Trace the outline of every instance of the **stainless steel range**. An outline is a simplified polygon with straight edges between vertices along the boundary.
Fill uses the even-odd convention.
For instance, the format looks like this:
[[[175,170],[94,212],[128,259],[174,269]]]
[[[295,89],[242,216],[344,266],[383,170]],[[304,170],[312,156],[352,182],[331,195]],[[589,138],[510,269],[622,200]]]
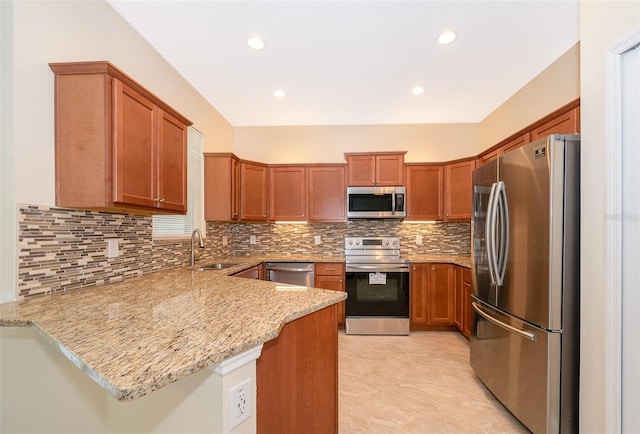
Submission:
[[[345,279],[348,297],[345,304],[346,319],[345,334],[407,335],[409,335],[409,262],[400,257],[400,239],[396,237],[345,237],[346,274]]]

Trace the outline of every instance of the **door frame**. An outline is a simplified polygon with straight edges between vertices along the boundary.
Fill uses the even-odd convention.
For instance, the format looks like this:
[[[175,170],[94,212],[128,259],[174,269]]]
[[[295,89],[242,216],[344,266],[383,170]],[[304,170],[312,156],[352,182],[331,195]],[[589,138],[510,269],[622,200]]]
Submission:
[[[622,175],[622,117],[622,55],[640,42],[640,30],[637,30],[610,48],[606,54],[606,115],[607,135],[606,144],[608,157],[607,164],[606,189],[606,215],[606,296],[605,363],[605,432],[621,432],[622,424],[622,265],[622,235],[623,212],[622,191],[623,186]]]

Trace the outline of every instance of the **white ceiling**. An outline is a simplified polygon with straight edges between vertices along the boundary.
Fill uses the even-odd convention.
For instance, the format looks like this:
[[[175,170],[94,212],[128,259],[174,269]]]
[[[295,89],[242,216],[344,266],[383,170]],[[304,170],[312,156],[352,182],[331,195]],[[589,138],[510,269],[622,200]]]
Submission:
[[[579,40],[578,0],[524,1],[231,1],[152,1],[108,0],[127,21],[234,126],[399,124],[414,123],[478,123],[575,44]],[[461,35],[456,42],[447,46],[436,45],[437,34],[451,28]],[[254,52],[244,44],[249,35],[258,35],[266,40],[266,49]],[[411,95],[411,88],[420,85],[426,90],[422,95]],[[273,93],[277,88],[286,91],[286,98],[274,98]]]

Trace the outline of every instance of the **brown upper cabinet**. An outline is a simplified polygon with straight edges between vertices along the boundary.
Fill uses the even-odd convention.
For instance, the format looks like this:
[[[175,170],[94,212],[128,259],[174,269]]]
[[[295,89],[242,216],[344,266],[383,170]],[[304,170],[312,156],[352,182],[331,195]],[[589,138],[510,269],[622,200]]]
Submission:
[[[308,182],[308,221],[313,222],[342,222],[346,221],[346,197],[345,164],[335,165],[327,165],[308,166],[307,170]]]
[[[475,159],[470,159],[446,165],[444,167],[444,190],[445,220],[470,220],[472,211],[472,174],[475,167]]]
[[[205,220],[210,221],[233,221],[238,220],[240,216],[239,207],[240,200],[239,193],[240,182],[239,159],[234,155],[230,153],[204,153],[204,191],[205,199],[204,203],[205,215]]]
[[[172,213],[185,213],[187,208],[187,174],[186,157],[187,127],[192,123],[108,62],[53,63],[49,65],[55,75],[55,116],[56,206],[149,214]]]
[[[407,163],[406,168],[406,192],[407,220],[442,220],[444,216],[443,209],[443,193],[444,189],[443,184],[444,180],[443,175],[444,170],[442,165],[433,165],[425,164]]]
[[[575,134],[580,133],[580,100],[578,99],[571,102],[537,121],[509,137],[501,142],[478,155],[477,159],[478,167],[524,145],[553,134]]]
[[[269,167],[269,212],[270,220],[279,221],[304,221],[307,217],[307,183],[306,168],[303,166],[279,166],[275,167]]]
[[[531,142],[531,133],[527,132],[514,138],[501,145],[499,149],[500,153],[500,156],[505,154],[511,151],[521,147]]]
[[[268,190],[268,182],[267,165],[260,163],[240,161],[240,220],[247,221],[267,221],[268,217],[268,198],[267,194]]]
[[[531,139],[534,141],[540,138],[553,134],[573,134],[580,131],[579,124],[580,126],[580,114],[579,107],[560,114],[533,129],[531,132]]]
[[[406,151],[400,153],[396,152],[366,153],[345,153],[345,157],[347,161],[348,173],[348,186],[400,186],[404,185],[404,157]]]
[[[241,160],[231,153],[204,153],[204,183],[205,205],[205,221],[236,221],[240,220],[253,221],[266,221],[268,210],[267,204],[268,180],[267,165],[254,162]]]

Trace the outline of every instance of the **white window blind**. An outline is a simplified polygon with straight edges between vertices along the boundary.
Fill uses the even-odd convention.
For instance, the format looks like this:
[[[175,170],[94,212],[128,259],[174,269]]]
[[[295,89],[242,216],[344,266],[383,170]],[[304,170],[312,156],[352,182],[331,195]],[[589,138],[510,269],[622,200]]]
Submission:
[[[162,238],[170,239],[173,238],[184,238],[191,235],[192,231],[198,227],[205,235],[205,226],[203,208],[203,143],[204,139],[202,134],[193,127],[188,127],[187,138],[187,215],[153,215],[153,237],[157,239]]]

